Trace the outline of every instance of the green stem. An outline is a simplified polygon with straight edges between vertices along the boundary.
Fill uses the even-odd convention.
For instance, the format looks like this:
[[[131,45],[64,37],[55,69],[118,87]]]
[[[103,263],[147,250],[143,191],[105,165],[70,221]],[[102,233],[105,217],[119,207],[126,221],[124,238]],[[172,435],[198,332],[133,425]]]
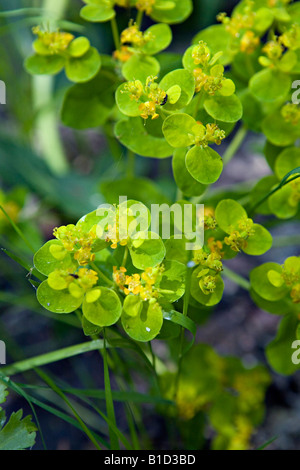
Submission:
[[[78,355],[83,353],[105,348],[103,340],[97,340],[95,341],[87,342],[76,345],[58,350],[38,356],[21,361],[15,363],[1,368],[1,373],[7,376],[10,376],[27,371],[32,369]]]
[[[136,21],[136,25],[137,25],[140,30],[141,28],[141,27],[143,19],[144,12],[142,10],[138,10]]]
[[[181,376],[182,364],[183,355],[184,339],[185,329],[181,326],[180,343],[178,358],[178,366],[177,373],[175,378],[174,391],[174,401],[176,401],[177,396],[178,392],[180,376]],[[187,316],[188,312],[188,308],[190,295],[190,287],[192,272],[192,268],[188,266],[187,265],[187,270],[185,286],[185,291],[183,309],[183,316]]]
[[[127,178],[134,178],[135,174],[135,153],[130,150],[128,150],[128,154],[127,171]]]
[[[149,341],[148,344],[149,344],[149,348],[152,359],[152,363],[154,372],[156,373],[156,357],[153,350],[151,343],[151,341]]]
[[[96,265],[94,262],[91,262],[90,265],[93,269],[93,270],[97,272],[97,273],[105,282],[106,283],[111,286],[114,286],[114,282],[109,279]]]
[[[115,17],[111,19],[111,26],[115,48],[118,49],[120,48],[120,43],[119,32],[117,22]]]
[[[122,267],[125,267],[126,265],[127,260],[129,251],[128,247],[126,244],[124,254],[122,262]]]
[[[235,135],[228,147],[223,157],[223,161],[224,165],[227,165],[235,155],[237,151],[240,147],[244,140],[246,136],[248,131],[246,127],[242,125]]]
[[[198,94],[196,100],[197,100],[196,102],[195,109],[193,113],[193,118],[196,119],[197,114],[200,108],[204,101],[205,95],[205,94],[204,90],[201,90]]]
[[[224,266],[223,267],[223,272],[226,277],[244,289],[248,291],[250,290],[250,282],[246,279],[241,276],[228,268]]]
[[[115,415],[114,406],[112,395],[109,372],[107,355],[105,329],[103,331],[104,344],[103,353],[104,373],[105,393],[106,405],[107,415],[108,419],[112,422],[115,427],[117,427]],[[119,450],[120,448],[119,442],[118,438],[113,429],[109,425],[109,433],[111,446],[111,450]]]

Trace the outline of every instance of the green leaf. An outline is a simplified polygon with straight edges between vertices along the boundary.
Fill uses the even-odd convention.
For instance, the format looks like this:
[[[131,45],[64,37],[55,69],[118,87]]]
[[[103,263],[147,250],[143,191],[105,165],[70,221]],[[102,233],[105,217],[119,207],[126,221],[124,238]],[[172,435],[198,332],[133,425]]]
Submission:
[[[262,130],[263,132],[271,143],[276,146],[281,146],[283,147],[291,145],[299,138],[300,129],[300,125],[293,125],[285,120],[281,114],[277,109],[276,111],[270,114],[263,120],[262,125]]]
[[[140,314],[136,316],[129,316],[123,311],[121,319],[123,327],[127,334],[133,339],[137,341],[145,342],[153,340],[159,333],[163,323],[163,314],[160,305],[156,301],[152,302],[143,302],[143,308]]]
[[[224,52],[223,53],[218,62],[225,66],[231,63],[234,56],[234,52],[231,45],[232,43],[232,38],[231,34],[227,31],[225,25],[220,24],[211,26],[203,30],[195,36],[193,40],[193,44],[197,44],[201,40],[207,43],[212,55],[213,56],[220,51]]]
[[[254,235],[250,236],[247,242],[246,247],[242,249],[246,254],[258,256],[263,254],[267,252],[272,246],[272,237],[268,230],[261,225],[257,224],[253,224],[253,228],[255,231]]]
[[[288,178],[294,174],[300,174],[300,148],[296,147],[290,147],[283,150],[279,155],[276,161],[275,166],[275,170],[276,174],[280,180],[286,177],[285,181],[283,183],[288,180]]]
[[[27,71],[28,72],[33,75],[53,75],[59,73],[63,68],[65,64],[65,58],[58,55],[44,56],[36,54],[26,59],[24,64]]]
[[[268,198],[268,201],[271,212],[276,215],[280,219],[288,219],[293,217],[297,214],[298,210],[298,204],[291,204],[290,202],[293,194],[293,190],[290,185],[286,185],[277,191]]]
[[[142,82],[146,82],[147,77],[154,76],[158,75],[160,68],[159,62],[153,57],[141,54],[136,54],[131,56],[129,60],[123,65],[122,69],[122,73],[124,77],[127,81],[138,80]]]
[[[145,33],[147,36],[149,33],[150,40],[146,42],[146,43],[141,49],[142,52],[147,55],[154,55],[167,48],[170,44],[172,40],[172,31],[170,27],[166,24],[155,24],[146,30]]]
[[[131,118],[117,122],[115,129],[115,135],[120,142],[136,154],[146,157],[165,158],[171,156],[173,152],[172,148],[166,141],[163,136],[151,135],[151,123],[146,122],[146,125],[143,125],[143,119],[136,117],[138,118]]]
[[[208,307],[214,306],[220,302],[222,298],[224,289],[224,283],[220,275],[216,277],[216,288],[214,292],[209,294],[204,294],[199,285],[199,281],[198,274],[203,270],[203,266],[199,266],[192,272],[191,285],[191,289],[190,291],[193,298],[198,302]]]
[[[300,364],[294,364],[292,361],[292,355],[297,352],[292,347],[293,342],[296,340],[296,331],[299,320],[293,312],[284,316],[280,323],[277,335],[275,339],[269,343],[266,349],[266,356],[269,363],[276,372],[283,375],[290,375],[300,369]]]
[[[90,336],[97,335],[102,331],[102,327],[97,326],[94,324],[92,324],[83,314],[82,319],[82,325],[83,331],[86,336]]]
[[[69,267],[72,263],[72,259],[70,254],[65,250],[65,256],[61,259],[56,259],[53,255],[50,250],[51,247],[56,246],[63,248],[61,241],[53,239],[49,241],[40,248],[34,256],[34,265],[39,272],[47,276],[52,272],[57,269],[65,269]]]
[[[250,194],[251,203],[254,207],[258,202],[262,200],[266,194],[270,192],[278,180],[275,175],[271,175],[263,178],[254,186]],[[258,207],[256,211],[260,214],[267,215],[272,214],[267,200],[262,204]]]
[[[67,60],[65,68],[67,78],[71,81],[78,83],[86,82],[92,79],[99,72],[101,65],[101,59],[97,49],[91,47],[83,56],[79,57],[73,57]]]
[[[196,324],[188,317],[184,315],[183,314],[173,310],[169,311],[163,311],[164,319],[170,321],[176,325],[179,325],[187,330],[191,333],[193,337],[191,341],[186,345],[183,351],[183,354],[186,354],[193,345],[194,343],[197,330]]]
[[[71,56],[76,58],[81,57],[85,54],[87,53],[91,46],[89,40],[85,37],[82,36],[75,39],[71,42],[68,48],[68,51]]]
[[[206,99],[204,103],[204,107],[207,113],[212,117],[220,121],[227,122],[231,123],[236,122],[241,119],[243,114],[243,110],[242,105],[239,99],[235,94],[230,96],[216,96]]]
[[[11,415],[9,420],[0,432],[0,450],[23,450],[31,447],[35,444],[36,430],[36,426],[32,423],[30,415],[22,419],[23,411],[19,410]]]
[[[75,298],[69,293],[68,289],[60,290],[55,290],[50,287],[47,280],[40,284],[37,290],[37,299],[39,302],[45,309],[55,313],[62,314],[70,313],[74,311],[81,306],[83,298]]]
[[[195,135],[192,130],[196,123],[195,119],[187,114],[182,113],[178,113],[167,117],[164,122],[162,127],[163,133],[168,143],[169,144],[176,148],[187,147],[194,144],[195,140]]]
[[[215,212],[215,216],[219,226],[222,230],[229,234],[236,228],[240,220],[247,217],[247,213],[243,207],[237,202],[231,199],[224,200],[223,200],[218,204]]]
[[[114,105],[114,93],[116,86],[116,82],[104,72],[100,72],[94,79],[86,83],[73,85],[67,92],[65,96],[61,113],[63,123],[67,126],[77,129],[85,129],[98,127],[104,124],[108,118]]]
[[[115,99],[116,97],[116,103],[120,111],[127,116],[131,117],[135,117],[140,116],[141,112],[139,108],[141,103],[140,101],[137,101],[131,98],[129,93],[127,93],[125,87],[126,87],[126,83],[122,83],[118,88],[116,92]]]
[[[156,0],[153,6],[153,9],[150,16],[154,21],[172,24],[180,23],[186,20],[191,14],[193,9],[193,5],[191,0],[172,0],[166,3],[165,0]],[[169,4],[171,8],[166,8],[165,3]]]
[[[269,69],[265,69],[255,74],[251,79],[249,83],[250,89],[255,98],[262,102],[271,103],[280,99],[285,99],[291,89],[291,80],[289,76],[283,73],[276,71],[276,72]]]
[[[160,295],[167,300],[172,303],[176,301],[184,295],[185,289],[186,270],[186,266],[178,261],[172,260],[168,260],[163,263],[164,270],[162,274],[158,284],[160,291]]]
[[[154,267],[160,264],[163,260],[166,252],[164,244],[160,237],[156,234],[152,232],[138,232],[132,239],[129,248],[130,253],[133,265],[138,269],[144,270],[149,267]]]
[[[188,197],[200,196],[206,190],[207,186],[200,183],[192,177],[186,167],[185,160],[186,153],[186,149],[180,148],[182,149],[175,149],[173,156],[172,163],[173,173],[175,181],[177,186],[182,192],[182,193]]]
[[[82,8],[80,12],[80,16],[87,21],[92,22],[105,22],[110,20],[115,17],[115,10],[108,4],[103,1],[101,5],[95,4],[97,3],[93,4],[87,5]]]
[[[101,287],[101,293],[99,298],[94,302],[88,302],[86,296],[83,302],[82,309],[84,315],[88,321],[95,325],[102,327],[110,326],[116,323],[119,319],[121,315],[122,309],[122,305],[120,300],[117,294],[113,291],[105,287]]]
[[[195,146],[190,149],[186,155],[186,167],[189,172],[194,179],[200,183],[206,185],[212,184],[218,180],[222,172],[223,168],[223,163],[221,158],[219,154],[215,151],[209,147],[205,148],[202,148],[198,146]]]
[[[281,274],[282,272],[282,268],[279,264],[275,263],[266,263],[253,269],[250,274],[250,280],[252,289],[261,297],[266,300],[270,301],[275,302],[282,299],[287,295],[288,291],[287,287],[284,284],[280,287],[275,287],[270,281],[268,275],[269,271],[275,271]]]
[[[166,111],[173,111],[182,109],[190,103],[194,95],[195,89],[195,83],[193,75],[187,70],[183,69],[177,69],[167,74],[160,82],[159,87],[166,92],[170,89],[175,86],[179,86],[181,90],[181,94],[179,99],[173,105],[168,102],[163,106]]]

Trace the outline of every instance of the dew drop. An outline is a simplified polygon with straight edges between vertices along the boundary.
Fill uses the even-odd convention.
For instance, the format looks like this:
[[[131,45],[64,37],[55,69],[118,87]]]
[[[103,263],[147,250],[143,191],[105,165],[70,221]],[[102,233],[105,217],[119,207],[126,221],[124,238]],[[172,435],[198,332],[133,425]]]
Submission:
[[[50,303],[47,303],[47,306],[50,306]]]
[[[149,332],[151,331],[151,329],[147,327],[146,326],[146,331]]]

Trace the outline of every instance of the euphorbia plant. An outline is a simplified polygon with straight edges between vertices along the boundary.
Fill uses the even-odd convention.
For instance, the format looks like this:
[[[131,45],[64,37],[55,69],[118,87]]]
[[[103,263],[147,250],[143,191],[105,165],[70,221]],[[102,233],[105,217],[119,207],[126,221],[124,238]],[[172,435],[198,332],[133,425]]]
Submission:
[[[86,335],[103,334],[112,347],[116,335],[129,338],[144,351],[143,343],[158,339],[175,341],[178,356],[174,374],[168,374],[162,365],[159,380],[162,392],[177,403],[170,413],[190,420],[209,409],[209,418],[218,435],[213,448],[248,448],[253,427],[260,423],[264,389],[268,382],[267,373],[261,368],[248,373],[239,362],[222,359],[208,349],[193,346],[193,340],[185,343],[184,328],[196,335],[196,325],[190,317],[190,310],[205,311],[222,301],[224,286],[223,277],[228,276],[250,291],[249,282],[226,268],[226,262],[242,252],[251,256],[262,256],[272,247],[272,236],[266,228],[255,220],[259,214],[285,219],[299,216],[300,149],[297,145],[300,133],[300,109],[294,98],[293,85],[300,71],[300,3],[286,0],[242,0],[230,16],[218,14],[218,24],[199,32],[182,56],[163,53],[173,40],[170,25],[184,20],[192,13],[191,1],[135,0],[85,0],[80,16],[85,20],[96,23],[111,21],[115,49],[110,56],[99,53],[85,37],[75,38],[72,34],[35,28],[34,55],[25,61],[26,69],[33,74],[56,74],[64,68],[68,79],[77,83],[66,91],[61,114],[64,125],[82,130],[101,126],[108,139],[115,138],[128,152],[128,164],[132,164],[134,154],[144,157],[163,159],[171,157],[174,177],[178,190],[176,203],[184,211],[188,206],[194,226],[201,222],[204,228],[203,244],[192,250],[187,248],[187,237],[177,237],[175,216],[170,218],[171,236],[164,240],[159,226],[156,234],[150,230],[151,218],[147,207],[142,202],[131,200],[107,209],[105,224],[97,210],[82,217],[76,224],[54,228],[54,239],[49,241],[35,254],[34,263],[42,281],[37,290],[37,297],[42,306],[54,313],[78,312]],[[299,311],[299,258],[291,257],[283,265],[268,263],[254,269],[250,275],[252,296],[257,305],[273,313],[286,314],[278,338],[268,347],[267,356],[271,365],[281,373],[292,373],[289,341],[296,337]],[[209,189],[222,175],[223,166],[229,163],[246,135],[248,129],[266,135],[265,156],[273,173],[258,182],[252,192],[242,199],[233,187],[230,196]],[[227,382],[221,374],[199,374],[199,381],[195,381],[183,356],[188,352],[191,362],[200,360],[203,368],[224,367],[228,372]],[[246,406],[235,398],[236,392],[246,396],[247,382],[253,380],[261,392],[253,391],[253,404],[259,412],[251,417],[251,397],[245,397]],[[131,19],[126,29],[119,33],[115,7],[128,9]],[[123,191],[132,192],[132,186],[142,181],[132,175],[119,181]],[[125,210],[127,219],[126,236],[120,232],[120,214]],[[143,30],[144,14],[158,23]],[[239,127],[223,155],[224,144],[237,125]],[[225,396],[230,414],[223,417],[222,400]],[[205,205],[203,218],[197,211],[200,202]],[[220,426],[219,420],[228,421],[228,428]],[[284,342],[288,346],[284,353],[280,348]],[[138,214],[132,207],[139,204]]]

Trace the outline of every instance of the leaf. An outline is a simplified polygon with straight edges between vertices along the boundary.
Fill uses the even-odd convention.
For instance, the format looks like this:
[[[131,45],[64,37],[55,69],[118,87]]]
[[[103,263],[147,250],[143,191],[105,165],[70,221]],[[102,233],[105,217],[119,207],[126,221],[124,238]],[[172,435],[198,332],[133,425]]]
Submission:
[[[82,36],[75,39],[71,42],[68,48],[68,51],[71,56],[77,58],[82,56],[87,53],[91,46],[89,40],[85,37]]]
[[[36,427],[31,420],[31,416],[28,416],[23,419],[22,420],[23,412],[24,411],[20,410],[19,411],[12,413],[9,420],[5,426],[1,429],[0,434],[0,450],[23,450],[32,447],[35,443],[36,432]]]
[[[273,240],[271,235],[268,230],[259,224],[253,224],[253,228],[255,231],[254,235],[251,235],[247,241],[247,245],[243,250],[246,254],[258,256],[263,254],[267,252],[272,246],[272,242]]]
[[[101,65],[101,59],[97,49],[92,47],[82,56],[77,58],[73,57],[67,60],[65,67],[66,75],[69,80],[78,83],[86,82],[92,79],[99,72]]]
[[[47,242],[38,250],[34,256],[34,265],[39,272],[47,276],[52,272],[57,269],[65,269],[69,267],[72,263],[72,259],[70,254],[66,251],[63,259],[59,260],[55,258],[50,251],[51,247],[55,246],[63,248],[61,241],[54,239]]]
[[[164,270],[159,281],[158,286],[160,290],[160,295],[167,300],[172,303],[176,301],[184,295],[185,289],[186,270],[186,266],[178,261],[172,260],[168,260],[163,263]]]
[[[129,316],[123,311],[121,318],[122,324],[124,329],[129,336],[133,339],[137,341],[145,342],[153,340],[159,333],[163,323],[163,316],[162,311],[160,305],[156,302],[143,302],[143,308],[140,314],[135,316]]]
[[[117,122],[115,129],[115,135],[120,142],[136,154],[146,157],[165,158],[171,156],[173,151],[172,147],[167,143],[163,136],[159,137],[150,133],[148,122],[144,127],[142,119],[137,117],[138,118],[131,118]]]
[[[265,135],[270,142],[274,145],[283,147],[293,145],[295,141],[299,138],[300,130],[300,125],[293,125],[285,120],[281,114],[277,109],[276,111],[270,114],[263,120],[262,125],[262,130]]]
[[[170,27],[166,24],[155,24],[147,29],[144,34],[148,36],[149,34],[150,39],[141,49],[142,52],[147,55],[154,55],[167,48],[170,44],[172,40],[172,31]]]
[[[70,313],[74,311],[81,306],[83,298],[76,298],[71,295],[67,289],[61,290],[55,290],[50,287],[47,280],[40,284],[37,290],[37,299],[42,306],[46,309],[50,311],[55,313],[62,314]]]
[[[205,192],[207,186],[202,184],[195,180],[189,172],[186,167],[185,159],[186,153],[186,149],[180,148],[182,149],[175,149],[173,156],[172,163],[173,173],[175,181],[177,186],[182,192],[182,193],[188,197],[199,196]]]
[[[193,5],[191,0],[172,0],[166,3],[170,4],[171,8],[165,8],[165,0],[156,0],[155,4],[154,2],[152,13],[151,11],[150,16],[154,21],[161,22],[171,24],[181,23],[189,17],[193,9]]]
[[[142,102],[131,99],[130,94],[126,92],[126,83],[122,83],[118,88],[115,95],[116,103],[120,111],[127,116],[131,117],[135,117],[140,116],[141,112],[139,108],[141,103]]]
[[[114,105],[114,94],[116,86],[116,81],[109,75],[101,71],[95,78],[86,83],[77,84],[68,89],[65,95],[61,113],[62,120],[65,125],[77,129],[85,129],[98,127],[104,124],[108,118]]]
[[[65,64],[65,58],[59,55],[43,56],[36,54],[26,59],[24,65],[27,71],[28,72],[33,75],[53,75],[59,73],[63,68]]]
[[[105,287],[101,287],[101,293],[99,298],[95,302],[89,303],[86,296],[83,302],[82,309],[84,315],[88,321],[95,325],[102,327],[110,326],[116,323],[119,319],[121,315],[122,309],[122,305],[118,296],[115,292]]]
[[[142,82],[146,82],[147,77],[154,76],[158,75],[160,68],[159,62],[153,57],[141,54],[136,54],[131,56],[129,60],[123,65],[122,69],[122,73],[125,79],[129,81],[135,80],[139,80]]]
[[[192,297],[200,303],[209,307],[213,306],[217,304],[221,301],[223,294],[224,288],[224,284],[222,278],[218,275],[216,278],[216,287],[214,292],[209,294],[204,294],[199,285],[199,281],[198,274],[203,270],[203,266],[199,266],[192,272],[191,285],[191,293]]]
[[[92,22],[105,22],[110,20],[115,17],[115,13],[114,9],[110,5],[103,1],[101,4],[93,4],[87,5],[82,8],[80,12],[80,16],[87,21]]]
[[[225,25],[220,24],[211,26],[203,30],[195,36],[193,40],[193,44],[197,44],[201,40],[208,44],[212,57],[221,50],[223,53],[218,62],[225,66],[231,63],[234,56],[234,53],[231,46],[232,40],[231,34],[227,31]]]
[[[215,213],[215,216],[219,226],[222,230],[229,234],[236,228],[240,220],[247,217],[247,213],[243,207],[239,203],[234,200],[230,199],[225,199],[218,203]]]
[[[300,369],[300,364],[294,364],[292,361],[292,357],[295,351],[292,347],[293,342],[296,340],[296,331],[299,320],[293,312],[284,316],[281,321],[279,327],[276,338],[267,345],[266,352],[266,356],[269,363],[276,372],[283,375],[291,375]]]
[[[296,174],[300,174],[300,149],[297,147],[290,147],[285,149],[279,154],[275,164],[275,170],[277,177],[281,180],[281,187],[285,184],[292,175]]]
[[[193,337],[191,341],[187,344],[183,350],[183,355],[187,353],[193,345],[194,343],[197,330],[196,324],[188,317],[174,310],[170,310],[172,311],[163,311],[164,319],[170,321],[175,324],[179,325],[187,330],[191,333]]]
[[[212,184],[218,180],[222,172],[223,168],[223,163],[222,159],[218,153],[209,147],[205,148],[202,148],[198,146],[194,146],[187,152],[186,157],[186,167],[189,172],[194,179],[200,183],[206,185]]]
[[[283,73],[276,71],[276,72],[269,69],[265,69],[255,74],[250,80],[249,85],[251,91],[255,98],[262,102],[271,103],[276,101],[280,99],[285,99],[291,89],[291,80],[289,76]]]
[[[266,300],[273,302],[283,299],[287,294],[288,290],[285,284],[280,287],[277,287],[272,284],[271,283],[268,276],[269,271],[275,271],[281,274],[282,272],[282,268],[279,264],[270,262],[262,265],[258,267],[253,269],[250,274],[250,280],[252,289],[261,297]]]
[[[164,122],[162,130],[165,137],[168,143],[173,147],[178,148],[187,147],[194,144],[195,140],[195,135],[192,130],[196,123],[195,119],[187,114],[182,113],[178,113],[167,117]]]
[[[204,107],[207,113],[212,117],[220,121],[232,123],[236,122],[241,119],[243,114],[243,110],[242,105],[239,99],[236,95],[226,96],[219,96],[215,96],[205,100]]]
[[[160,237],[156,234],[152,232],[138,232],[132,239],[129,248],[130,253],[133,265],[138,269],[144,270],[149,267],[154,267],[160,264],[163,260],[166,252],[164,244]]]
[[[182,69],[177,69],[167,74],[160,82],[159,87],[166,92],[170,89],[175,86],[179,86],[181,90],[180,98],[173,105],[168,102],[163,106],[166,111],[173,111],[182,109],[190,103],[194,95],[195,89],[195,81],[193,75],[188,70]]]

